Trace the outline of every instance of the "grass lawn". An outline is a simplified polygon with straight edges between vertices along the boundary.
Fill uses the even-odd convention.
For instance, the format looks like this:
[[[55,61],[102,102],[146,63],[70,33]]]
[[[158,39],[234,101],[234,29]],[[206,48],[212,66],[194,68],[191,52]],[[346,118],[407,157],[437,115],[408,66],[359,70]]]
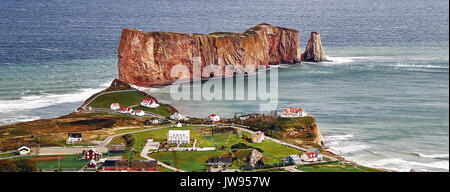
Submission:
[[[306,166],[301,166],[297,169],[304,171],[311,172],[380,172],[380,170],[370,168],[362,166],[356,165],[356,166],[345,164],[346,165],[338,164],[338,162],[334,162],[332,163],[325,164]]]
[[[193,142],[193,140],[197,139],[197,146],[202,147],[214,147],[215,145],[209,141],[203,138],[200,134],[193,130],[194,126],[183,126],[185,127],[175,128],[168,128],[153,130],[130,134],[135,137],[136,141],[135,142],[135,150],[140,151],[142,150],[147,142],[147,137],[152,137],[155,143],[156,142],[161,142],[167,139],[167,134],[169,130],[190,130],[191,145]]]
[[[76,171],[80,169],[84,166],[90,161],[86,160],[81,160],[81,155],[60,155],[61,159],[60,161],[55,157],[59,157],[58,156],[32,156],[22,157],[20,158],[35,159],[36,161],[36,165],[38,170],[53,171],[59,171],[58,166],[63,171]],[[34,158],[45,158],[47,157],[50,159],[48,160],[38,160]]]
[[[11,151],[13,152],[9,152],[1,154],[0,153],[0,158],[2,158],[14,156],[18,155],[20,154],[16,151]]]
[[[170,113],[168,110],[168,105],[164,104],[160,104],[159,107],[155,108],[151,108],[140,106],[134,107],[133,110],[138,110],[140,109],[145,111],[146,112],[150,112],[155,113],[161,115],[165,117],[170,117],[171,114]]]
[[[99,96],[92,101],[88,106],[99,108],[110,108],[111,103],[115,103],[115,102],[119,103],[121,107],[125,107],[139,104],[143,99],[144,98],[139,92],[135,91],[125,91],[127,92],[122,92],[110,93]]]
[[[253,147],[262,149],[264,152],[263,154],[266,158],[262,161],[266,164],[271,164],[279,162],[282,159],[289,155],[295,154],[299,155],[299,156],[305,152],[296,149],[285,146],[269,140],[264,141],[261,143],[254,143],[248,142],[242,138],[242,134],[244,134],[250,137],[252,136],[247,132],[237,135],[238,134],[233,134],[219,135],[213,136],[213,141],[219,146],[223,146],[230,147],[235,144],[240,143],[244,143],[248,145]],[[211,137],[207,137],[208,139]],[[234,154],[237,155],[239,154]]]
[[[195,151],[167,152],[163,152],[153,153],[149,156],[162,162],[167,163],[174,167],[187,171],[192,172],[192,171],[199,172],[203,172],[207,171],[207,166],[206,162],[208,158],[219,156],[227,153],[224,151],[219,150],[217,151]]]

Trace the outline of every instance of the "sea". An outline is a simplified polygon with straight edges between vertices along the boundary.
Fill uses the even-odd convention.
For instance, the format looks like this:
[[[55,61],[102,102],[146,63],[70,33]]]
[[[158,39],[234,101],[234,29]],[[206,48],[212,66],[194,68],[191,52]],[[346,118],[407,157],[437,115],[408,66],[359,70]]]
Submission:
[[[220,0],[169,0],[163,1],[83,0],[73,1],[51,0],[1,0],[0,5],[0,91],[0,125],[56,117],[73,112],[85,99],[108,86],[114,78],[118,78],[117,51],[122,28],[133,28],[145,31],[164,31],[193,33],[228,32],[242,32],[255,25],[263,22],[299,30],[302,53],[312,31],[320,32],[325,51],[330,62],[318,63],[303,63],[276,66],[278,73],[278,112],[287,107],[301,107],[316,119],[330,151],[363,165],[398,171],[414,171],[449,172],[449,0],[314,0],[302,1],[286,0],[282,1],[266,0],[256,1]],[[231,118],[236,114],[259,112],[259,101],[176,101],[170,97],[170,86],[152,89],[152,94],[162,102],[170,103],[187,115],[201,117],[214,113]]]

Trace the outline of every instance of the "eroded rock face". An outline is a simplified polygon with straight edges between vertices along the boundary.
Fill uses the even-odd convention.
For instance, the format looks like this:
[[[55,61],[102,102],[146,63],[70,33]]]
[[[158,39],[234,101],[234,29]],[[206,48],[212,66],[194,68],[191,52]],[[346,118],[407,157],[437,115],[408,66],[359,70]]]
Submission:
[[[315,32],[311,32],[311,35],[304,53],[302,55],[302,61],[318,62],[327,61],[325,52],[322,46],[320,35],[319,33]]]
[[[297,30],[278,27],[263,23],[249,29],[243,33],[236,33],[218,32],[207,34],[194,34],[163,32],[151,32],[145,33],[141,31],[124,28],[122,34],[118,51],[118,57],[119,79],[127,83],[147,87],[155,85],[168,84],[180,78],[184,80],[192,79],[192,75],[194,67],[194,63],[199,63],[202,69],[206,66],[210,66],[221,69],[224,73],[226,68],[230,68],[239,66],[236,74],[243,72],[246,67],[253,69],[260,65],[271,65],[285,63],[296,63],[301,61],[301,56],[299,44],[299,33]],[[189,73],[179,73],[171,76],[171,68],[179,64],[184,65],[189,69]],[[214,76],[230,76],[235,73],[223,74],[214,74]],[[202,74],[202,77],[210,77],[210,74]]]

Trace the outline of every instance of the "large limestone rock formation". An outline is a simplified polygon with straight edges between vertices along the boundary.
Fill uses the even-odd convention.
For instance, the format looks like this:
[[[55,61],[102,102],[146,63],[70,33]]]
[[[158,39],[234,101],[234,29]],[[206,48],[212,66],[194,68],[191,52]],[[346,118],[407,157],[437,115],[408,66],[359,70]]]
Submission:
[[[302,59],[300,60],[305,61],[316,62],[327,61],[325,52],[322,46],[320,34],[316,32],[311,32],[311,35],[304,53],[301,55]]]
[[[216,66],[223,71],[230,66],[238,66],[242,67],[264,65],[269,65],[285,63],[296,63],[301,61],[301,54],[299,44],[299,33],[297,30],[278,27],[262,23],[242,33],[217,32],[208,34],[193,34],[166,32],[151,32],[145,33],[141,31],[124,28],[122,34],[118,51],[118,57],[119,79],[128,83],[141,86],[150,87],[153,85],[168,84],[180,78],[184,80],[192,79],[193,67],[194,63],[200,63],[202,68],[208,65]],[[178,73],[178,77],[171,77],[170,73],[173,66],[178,64],[184,65],[189,68],[190,74],[182,73]],[[222,76],[230,76],[234,74],[227,74],[223,73]],[[209,74],[206,75],[202,74],[203,77],[209,77]]]

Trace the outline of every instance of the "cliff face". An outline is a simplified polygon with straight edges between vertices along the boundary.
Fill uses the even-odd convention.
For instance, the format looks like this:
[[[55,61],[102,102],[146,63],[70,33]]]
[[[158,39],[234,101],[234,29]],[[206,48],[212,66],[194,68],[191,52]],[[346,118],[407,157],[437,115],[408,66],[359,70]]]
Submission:
[[[317,62],[326,61],[326,55],[324,49],[322,48],[321,37],[320,39],[320,34],[316,32],[311,32],[311,35],[304,53],[301,55],[301,59],[302,61],[306,61]]]
[[[192,34],[165,32],[151,32],[145,33],[138,30],[128,29],[123,29],[120,43],[118,50],[118,57],[119,79],[124,82],[136,85],[148,87],[154,85],[170,83],[178,79],[170,77],[171,68],[177,64],[181,64],[189,68],[191,74],[183,74],[178,78],[187,79],[191,79],[193,71],[194,58],[198,59],[197,63],[201,63],[202,68],[208,65],[212,65],[221,69],[225,72],[226,68],[232,66],[240,66],[244,68],[251,65],[269,65],[285,63],[293,63],[300,62],[301,58],[299,43],[299,33],[297,30],[278,27],[263,23],[249,29],[243,33],[231,33],[219,32],[207,34]],[[209,77],[209,75],[201,74],[205,77]],[[234,74],[221,74],[225,76]]]

